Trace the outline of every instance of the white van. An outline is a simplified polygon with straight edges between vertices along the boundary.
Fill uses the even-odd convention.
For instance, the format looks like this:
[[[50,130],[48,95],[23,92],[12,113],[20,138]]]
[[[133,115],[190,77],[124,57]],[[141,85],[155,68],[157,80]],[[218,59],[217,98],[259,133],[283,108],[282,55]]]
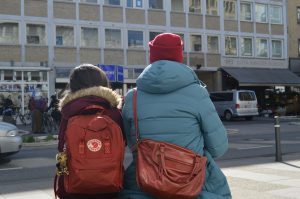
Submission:
[[[232,91],[211,92],[210,97],[215,106],[216,109],[220,117],[224,117],[224,119],[228,121],[232,119],[234,117],[244,117],[248,120],[252,120],[254,116],[258,116],[257,99],[254,91],[248,90],[232,90]]]

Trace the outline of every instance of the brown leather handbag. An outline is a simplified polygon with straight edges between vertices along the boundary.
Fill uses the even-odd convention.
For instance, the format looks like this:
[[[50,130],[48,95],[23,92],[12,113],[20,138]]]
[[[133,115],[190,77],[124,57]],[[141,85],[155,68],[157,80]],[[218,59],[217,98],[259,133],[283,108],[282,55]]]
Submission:
[[[199,155],[190,150],[177,145],[165,142],[148,139],[144,139],[140,140],[139,130],[138,130],[137,107],[137,90],[134,88],[133,97],[133,110],[135,129],[136,130],[137,152],[136,179],[139,187],[145,192],[150,194],[159,199],[177,198],[184,199],[192,199],[197,197],[200,193],[205,180],[206,162],[207,158]]]

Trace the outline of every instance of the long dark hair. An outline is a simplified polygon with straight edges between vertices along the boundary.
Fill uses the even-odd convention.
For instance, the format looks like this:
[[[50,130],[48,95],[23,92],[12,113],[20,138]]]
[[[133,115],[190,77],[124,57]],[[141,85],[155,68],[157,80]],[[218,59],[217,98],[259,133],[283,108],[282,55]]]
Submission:
[[[70,77],[69,88],[71,92],[75,92],[79,90],[96,86],[110,87],[108,79],[106,76],[105,72],[98,67],[91,64],[81,64],[73,69],[70,75]]]

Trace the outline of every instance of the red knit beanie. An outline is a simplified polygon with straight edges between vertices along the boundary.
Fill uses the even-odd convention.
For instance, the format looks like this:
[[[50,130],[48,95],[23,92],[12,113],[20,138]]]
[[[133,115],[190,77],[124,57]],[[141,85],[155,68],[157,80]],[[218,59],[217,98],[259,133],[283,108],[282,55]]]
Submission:
[[[153,40],[149,42],[150,52],[150,63],[152,63],[159,60],[167,60],[174,61],[182,63],[183,61],[183,43],[180,36],[175,34],[169,33],[164,33],[157,35]]]

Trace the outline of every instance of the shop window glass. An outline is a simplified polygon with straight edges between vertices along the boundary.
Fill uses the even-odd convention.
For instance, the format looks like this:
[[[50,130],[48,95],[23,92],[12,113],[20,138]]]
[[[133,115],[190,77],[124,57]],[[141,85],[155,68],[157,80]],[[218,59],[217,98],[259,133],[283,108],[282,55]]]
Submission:
[[[272,57],[275,58],[282,58],[282,50],[283,52],[282,46],[283,48],[282,44],[282,40],[272,40]]]
[[[152,9],[163,9],[163,0],[149,0],[149,8]]]
[[[6,22],[0,22],[0,44],[18,44],[19,42],[19,38],[18,33],[19,29],[18,27],[18,23]]]
[[[218,0],[206,0],[206,14],[209,15],[218,15]]]
[[[202,46],[201,35],[190,35],[190,51],[200,51],[202,50]]]
[[[257,57],[268,57],[268,40],[266,39],[261,38],[257,38],[256,41],[256,47]]]
[[[105,4],[108,5],[120,5],[120,0],[105,0]]]
[[[105,29],[105,47],[108,48],[119,48],[123,47],[121,45],[121,30],[115,29]]]
[[[236,19],[236,1],[234,0],[225,0],[223,6],[224,4],[224,18],[227,19],[233,20]]]
[[[63,26],[57,26],[56,29],[56,45],[59,46],[74,46],[74,29],[73,27]]]
[[[81,30],[81,46],[84,47],[98,47],[98,29],[96,28],[88,28],[82,27]]]
[[[219,53],[219,37],[217,36],[207,36],[207,49],[209,53]]]
[[[241,56],[252,56],[253,51],[252,48],[252,38],[241,38]]]
[[[22,72],[20,71],[13,71],[13,81],[21,81],[22,79]]]
[[[4,81],[12,81],[13,79],[13,70],[4,70]]]
[[[172,0],[171,3],[171,10],[173,11],[177,11],[182,12],[183,10],[183,0]]]
[[[255,7],[256,18],[256,22],[267,22],[267,5],[263,4],[256,4]]]
[[[45,25],[37,24],[27,24],[26,30],[27,34],[27,44],[45,45],[46,45],[46,34]]]
[[[240,16],[241,20],[246,21],[252,21],[252,7],[251,3],[242,2],[240,5]]]
[[[194,13],[201,13],[201,0],[189,0],[189,12]]]
[[[282,24],[282,7],[278,6],[270,6],[270,22],[274,24]]]
[[[225,39],[225,55],[231,55],[236,56],[237,54],[237,41],[236,37],[230,36],[226,36]]]
[[[130,48],[143,47],[143,33],[142,31],[138,31],[128,30],[128,47]]]

